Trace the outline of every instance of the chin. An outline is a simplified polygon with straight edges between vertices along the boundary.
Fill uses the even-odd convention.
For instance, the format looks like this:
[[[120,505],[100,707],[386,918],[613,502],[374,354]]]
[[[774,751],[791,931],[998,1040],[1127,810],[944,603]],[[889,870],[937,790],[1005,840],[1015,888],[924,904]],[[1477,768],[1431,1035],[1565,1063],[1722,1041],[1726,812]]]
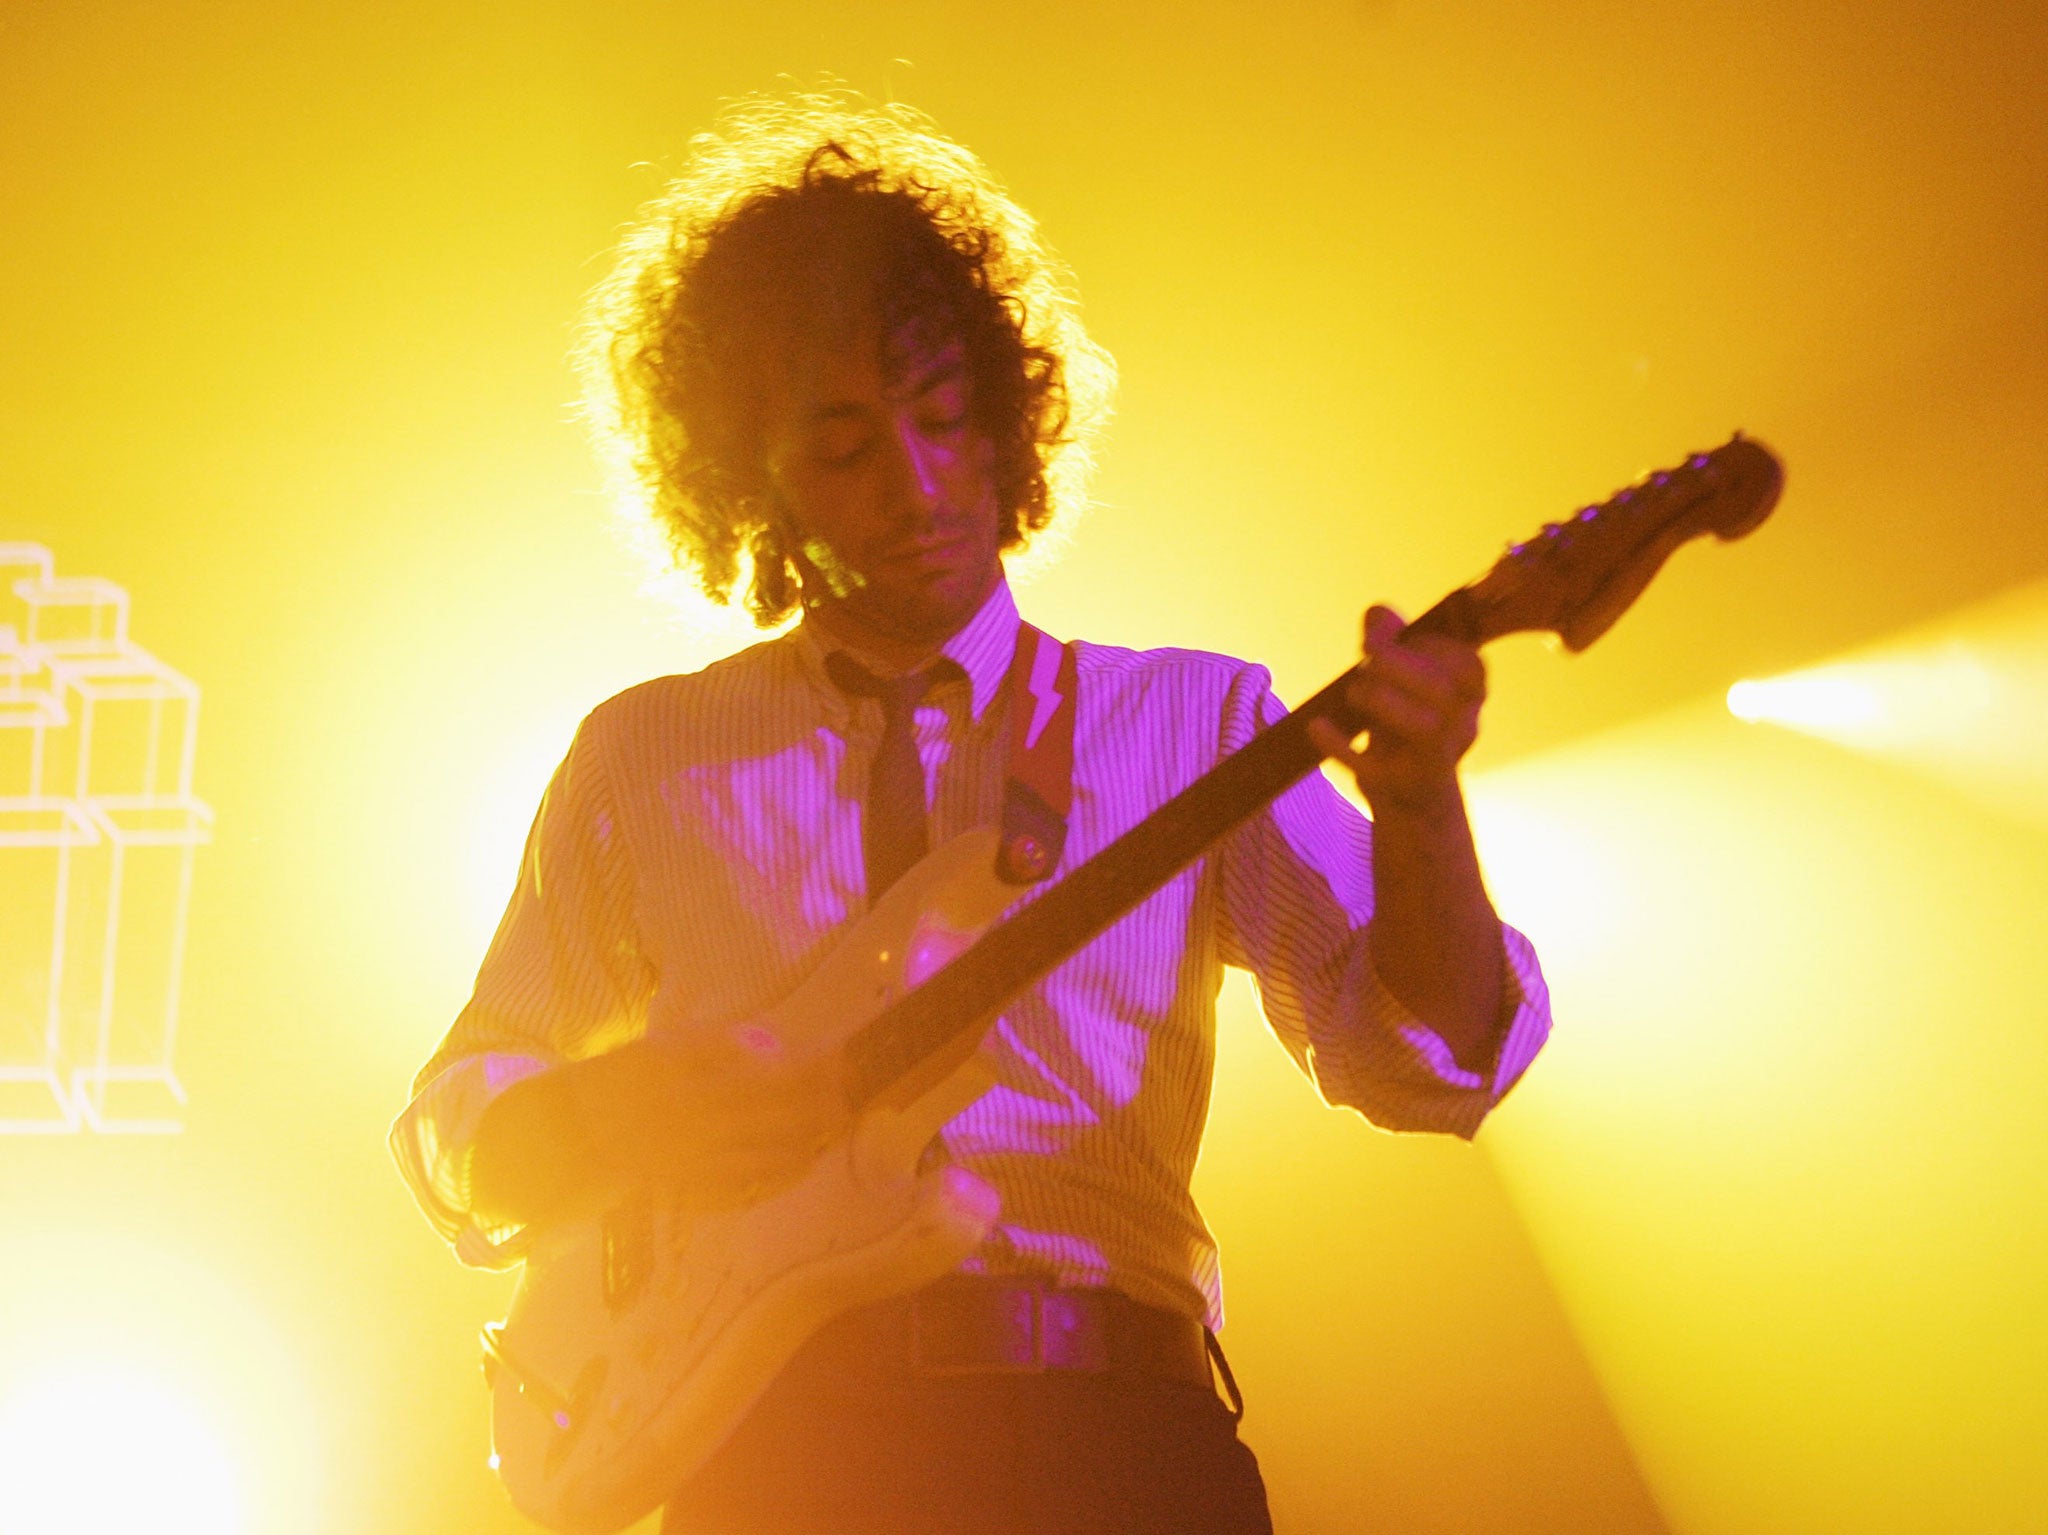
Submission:
[[[973,618],[985,595],[981,581],[974,574],[948,572],[931,579],[904,583],[900,588],[875,592],[878,626],[909,639],[944,640]]]

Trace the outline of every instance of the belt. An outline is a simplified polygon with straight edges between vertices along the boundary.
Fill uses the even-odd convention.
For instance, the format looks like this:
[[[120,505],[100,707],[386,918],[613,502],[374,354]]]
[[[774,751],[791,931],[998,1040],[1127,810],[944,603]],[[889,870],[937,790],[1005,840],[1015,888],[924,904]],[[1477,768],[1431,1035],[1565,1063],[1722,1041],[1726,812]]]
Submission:
[[[1067,1372],[1163,1378],[1213,1389],[1211,1336],[1201,1323],[1100,1287],[1058,1287],[1030,1277],[953,1275],[914,1293],[847,1314],[831,1327],[840,1346],[859,1349],[875,1362],[891,1362],[917,1376],[942,1376]]]

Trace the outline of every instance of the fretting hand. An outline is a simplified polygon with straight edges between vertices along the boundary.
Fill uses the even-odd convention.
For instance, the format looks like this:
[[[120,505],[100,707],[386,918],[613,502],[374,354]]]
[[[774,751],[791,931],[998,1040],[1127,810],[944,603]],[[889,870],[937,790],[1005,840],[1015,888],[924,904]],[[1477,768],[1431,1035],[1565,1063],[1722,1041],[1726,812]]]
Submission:
[[[1376,818],[1390,814],[1435,815],[1458,804],[1457,767],[1476,738],[1481,707],[1486,697],[1486,671],[1477,649],[1453,638],[1434,634],[1408,635],[1403,620],[1390,608],[1376,605],[1365,613],[1363,662],[1353,671],[1346,692],[1347,703],[1366,720],[1368,743],[1360,752],[1338,727],[1321,720],[1311,722],[1310,734],[1319,749],[1349,767]]]
[[[1365,617],[1365,659],[1347,682],[1346,701],[1365,719],[1369,742],[1361,752],[1327,720],[1310,723],[1316,746],[1352,769],[1374,816],[1372,874],[1376,906],[1369,930],[1374,965],[1391,993],[1439,1034],[1465,1069],[1484,1073],[1497,1046],[1503,972],[1501,927],[1484,890],[1458,779],[1458,764],[1475,740],[1487,683],[1477,649],[1455,639],[1426,633],[1409,637],[1397,613],[1377,605]]]

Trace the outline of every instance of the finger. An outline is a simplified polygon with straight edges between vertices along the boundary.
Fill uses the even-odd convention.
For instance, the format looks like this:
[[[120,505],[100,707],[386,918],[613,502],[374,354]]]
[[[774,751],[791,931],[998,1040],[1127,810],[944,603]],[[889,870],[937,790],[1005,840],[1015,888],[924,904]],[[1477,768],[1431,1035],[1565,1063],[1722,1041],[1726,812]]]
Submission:
[[[1366,611],[1364,627],[1364,653],[1373,660],[1396,657],[1428,656],[1435,659],[1457,691],[1483,699],[1485,695],[1485,666],[1476,647],[1447,635],[1409,632],[1409,627],[1394,608],[1376,604]]]
[[[1483,700],[1486,693],[1486,667],[1477,648],[1446,636],[1419,635],[1412,638],[1404,638],[1399,646],[1387,659],[1414,659],[1423,661],[1461,696]]]
[[[1348,708],[1362,715],[1375,714],[1383,697],[1399,694],[1436,708],[1450,710],[1469,701],[1452,686],[1426,669],[1419,672],[1391,665],[1386,656],[1370,661],[1354,672],[1346,687],[1345,697]]]
[[[1386,605],[1375,604],[1367,609],[1363,629],[1363,647],[1366,654],[1373,655],[1395,643],[1405,628],[1405,622],[1396,610]]]
[[[1325,758],[1338,761],[1357,772],[1362,756],[1353,748],[1353,739],[1327,719],[1313,718],[1308,722],[1308,731],[1311,741]]]
[[[1485,667],[1478,648],[1448,635],[1420,633],[1401,626],[1391,609],[1374,608],[1368,616],[1366,651],[1370,664],[1426,665],[1441,673],[1457,690],[1484,697]],[[1387,614],[1385,620],[1375,618],[1378,614]]]
[[[1474,707],[1474,703],[1428,666],[1397,663],[1392,656],[1382,656],[1365,663],[1350,679],[1345,696],[1348,707],[1372,729],[1393,729],[1407,735],[1433,728],[1423,714],[1447,719]]]
[[[1376,742],[1384,744],[1383,738],[1390,736],[1405,742],[1427,741],[1444,731],[1448,711],[1436,704],[1391,687],[1377,686],[1371,690],[1360,709]]]
[[[1374,686],[1385,686],[1441,708],[1452,708],[1467,697],[1449,671],[1433,658],[1400,648],[1380,652],[1368,661],[1357,675],[1367,690]]]
[[[1413,691],[1445,699],[1462,698],[1483,701],[1486,691],[1485,666],[1476,648],[1445,635],[1417,635],[1411,640],[1388,610],[1376,609],[1372,612],[1390,614],[1387,620],[1375,620],[1369,628],[1365,661],[1355,674],[1362,677],[1384,671],[1401,679]]]

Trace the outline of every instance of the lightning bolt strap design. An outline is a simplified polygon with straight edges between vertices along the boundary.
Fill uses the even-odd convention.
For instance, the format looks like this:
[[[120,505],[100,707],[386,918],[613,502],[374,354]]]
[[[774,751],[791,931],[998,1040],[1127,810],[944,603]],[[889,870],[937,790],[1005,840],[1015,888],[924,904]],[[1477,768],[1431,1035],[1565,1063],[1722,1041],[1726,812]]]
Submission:
[[[1024,746],[1026,750],[1034,749],[1040,737],[1057,712],[1062,700],[1057,684],[1063,648],[1048,636],[1037,635],[1028,685],[1034,700],[1034,712],[1025,736]]]

